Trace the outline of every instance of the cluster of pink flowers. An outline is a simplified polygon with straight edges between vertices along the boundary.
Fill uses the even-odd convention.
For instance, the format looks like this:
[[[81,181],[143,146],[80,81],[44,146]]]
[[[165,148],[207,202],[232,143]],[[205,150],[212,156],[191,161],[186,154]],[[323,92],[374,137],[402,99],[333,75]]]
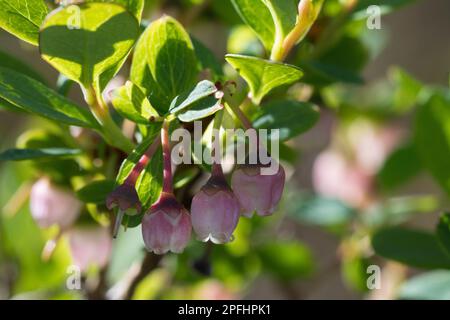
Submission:
[[[231,181],[232,187],[227,183],[220,163],[213,163],[211,177],[201,189],[193,198],[190,212],[177,201],[173,193],[170,151],[168,135],[168,130],[163,128],[161,138],[163,147],[164,165],[164,174],[163,189],[159,198],[144,215],[142,222],[142,234],[147,250],[156,254],[164,254],[168,252],[181,253],[190,241],[192,228],[200,241],[210,241],[216,244],[224,244],[231,240],[241,215],[251,217],[255,211],[259,216],[266,216],[272,214],[280,200],[284,188],[285,178],[285,172],[281,165],[278,166],[278,173],[271,175],[265,175],[261,173],[262,165],[247,165],[239,167],[234,171]],[[107,199],[108,208],[118,207],[120,212],[125,213],[132,208],[134,213],[141,205],[135,190],[132,186],[142,165],[138,164],[130,175],[130,179],[116,189]],[[148,152],[144,157],[148,160],[150,155]]]

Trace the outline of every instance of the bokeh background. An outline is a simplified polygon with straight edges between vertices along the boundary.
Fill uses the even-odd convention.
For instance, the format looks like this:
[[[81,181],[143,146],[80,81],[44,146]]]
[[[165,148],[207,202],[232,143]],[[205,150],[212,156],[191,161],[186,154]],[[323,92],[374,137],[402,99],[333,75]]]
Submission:
[[[383,96],[404,69],[418,83],[448,86],[450,66],[450,2],[446,0],[419,0],[381,19],[382,30],[368,30],[363,40],[371,47],[370,60],[362,72],[364,84],[357,86],[331,87],[324,96],[320,121],[314,128],[288,144],[301,152],[287,167],[290,178],[285,198],[278,213],[268,220],[241,221],[233,244],[214,249],[207,262],[200,259],[206,248],[193,244],[182,257],[169,256],[157,268],[143,279],[133,298],[177,298],[308,299],[390,299],[399,297],[399,289],[405,280],[422,272],[375,256],[357,219],[343,227],[343,222],[350,216],[380,211],[384,214],[405,214],[408,225],[424,229],[433,229],[446,202],[443,192],[413,157],[406,156],[405,163],[414,173],[400,185],[383,180],[387,188],[379,188],[378,173],[391,153],[399,147],[407,146],[411,133],[413,112],[399,116],[385,116],[376,121],[366,115],[367,108],[383,108]],[[31,171],[26,163],[0,163],[0,299],[15,298],[85,298],[82,292],[65,290],[66,268],[70,261],[66,243],[59,244],[51,262],[43,262],[39,257],[49,234],[38,229],[29,215],[26,192]],[[230,28],[212,8],[198,13],[185,1],[148,1],[146,18],[156,17],[163,11],[176,16],[221,59],[229,49],[241,50],[239,43],[246,33],[238,33],[239,37],[227,43]],[[115,298],[126,283],[126,276],[135,273],[144,256],[139,229],[130,229],[114,242],[112,261],[105,277],[109,287],[108,297]],[[11,53],[34,67],[51,83],[56,83],[58,73],[41,60],[37,49],[0,30],[0,50]],[[21,114],[0,110],[0,150],[14,146],[17,137],[29,127],[45,125],[45,121]],[[367,264],[378,264],[382,270],[382,290],[367,291],[365,284]],[[98,286],[98,270],[84,276],[87,285]],[[74,87],[69,95],[81,104],[80,91]],[[349,105],[351,116],[342,115],[343,104]],[[212,277],[203,276],[201,270],[212,267]],[[240,22],[238,17],[228,16],[231,22]],[[245,50],[260,50],[256,46]]]

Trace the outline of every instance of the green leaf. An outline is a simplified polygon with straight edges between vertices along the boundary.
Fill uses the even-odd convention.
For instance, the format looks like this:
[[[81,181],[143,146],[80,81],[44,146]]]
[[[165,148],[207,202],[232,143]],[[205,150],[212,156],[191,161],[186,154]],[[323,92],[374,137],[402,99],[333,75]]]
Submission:
[[[440,218],[439,223],[437,227],[436,234],[438,239],[440,243],[448,254],[450,257],[450,213],[444,213]]]
[[[269,61],[254,57],[239,55],[232,55],[230,54],[225,56],[227,61],[235,69],[236,69],[249,85],[253,100],[256,104],[260,103],[262,99],[274,89],[278,87],[290,85],[298,81],[303,76],[303,72],[295,66],[286,64]]]
[[[266,272],[268,272],[283,281],[288,281],[307,276],[312,273],[314,266],[313,258],[309,249],[305,245],[295,242],[277,241],[279,242],[270,242],[257,249],[262,261],[262,264]]]
[[[194,48],[195,53],[197,57],[200,70],[208,70],[212,72],[212,77],[214,81],[218,81],[224,77],[223,69],[222,65],[218,60],[212,51],[201,42],[194,37],[191,36],[192,41]]]
[[[450,161],[450,91],[440,93],[436,91],[429,96],[420,106],[416,115],[415,126],[415,143],[420,158],[423,164],[431,173],[435,179],[448,194],[450,194],[450,172],[448,168]]]
[[[77,191],[76,190],[76,194],[79,199],[85,203],[104,204],[108,195],[114,190],[115,184],[115,180],[99,180],[90,183],[86,185],[82,188]]]
[[[136,46],[131,69],[131,81],[143,88],[151,103],[161,114],[165,114],[168,110],[171,102],[176,96],[192,87],[195,83],[197,75],[197,62],[192,42],[188,34],[184,29],[181,24],[171,17],[165,16],[151,24],[142,35]]]
[[[241,17],[244,22],[252,28],[259,38],[263,44],[267,51],[271,51],[273,44],[275,40],[275,27],[272,16],[267,6],[260,0],[231,0],[236,10]]]
[[[0,68],[0,97],[20,108],[52,120],[71,125],[94,128],[98,128],[98,123],[89,111],[81,108],[38,81],[6,68]]]
[[[142,156],[149,147],[153,142],[159,133],[162,124],[155,124],[149,127],[150,131],[147,136],[127,158],[123,161],[116,178],[116,183],[119,185],[123,183],[126,179],[134,167],[138,162]]]
[[[397,261],[410,266],[427,269],[440,268],[450,268],[450,258],[444,251],[433,234],[421,231],[405,229],[398,227],[394,227],[380,230],[372,236],[372,246],[377,254],[386,258]]]
[[[42,57],[64,75],[89,89],[93,84],[95,89],[101,90],[114,75],[125,60],[139,34],[139,25],[135,17],[120,5],[109,3],[87,3],[76,6],[70,6],[55,11],[47,17],[42,27],[40,35],[40,49]],[[74,14],[79,15],[79,22],[74,18]]]
[[[288,210],[290,216],[295,219],[304,222],[315,225],[324,226],[335,226],[342,225],[351,221],[355,216],[355,211],[344,203],[336,199],[320,197],[314,197],[309,199],[299,201],[298,199],[292,199],[290,207]],[[295,197],[298,198],[297,194]]]
[[[263,129],[267,129],[271,130],[275,129],[279,129],[279,140],[283,141],[288,140],[310,129],[318,121],[320,114],[318,107],[310,103],[302,102],[291,100],[284,100],[282,101],[275,101],[263,106],[257,116],[253,121],[254,128]],[[269,131],[268,136],[271,137],[271,132]]]
[[[32,78],[45,84],[45,82],[42,76],[35,70],[32,67],[13,56],[5,52],[0,51],[0,67],[8,68]]]
[[[48,12],[47,6],[43,0],[0,0],[0,7],[2,8],[0,11],[0,27],[21,39],[34,45],[38,45],[39,29]]]
[[[343,279],[346,285],[357,292],[364,293],[368,291],[367,282],[368,275],[367,273],[367,269],[371,263],[366,258],[359,256],[351,257],[344,256],[341,265],[341,271]]]
[[[275,26],[276,34],[282,40],[289,34],[296,24],[298,13],[298,0],[285,0],[281,1],[277,0],[262,0],[262,1],[270,11]]]
[[[191,122],[205,118],[212,115],[223,108],[221,104],[221,100],[217,99],[213,96],[209,96],[194,103],[190,106],[188,110],[181,112],[176,117],[181,121],[186,123]]]
[[[129,81],[125,85],[121,87],[114,90],[111,94],[111,101],[114,107],[120,115],[137,123],[145,124],[149,123],[151,117],[157,118],[159,115],[155,109],[154,109],[145,95],[140,88],[136,85]]]
[[[43,149],[10,149],[0,153],[0,161],[15,161],[28,160],[48,158],[55,158],[68,157],[78,155],[81,153],[81,150],[74,149],[54,148],[47,148]]]
[[[118,4],[124,7],[131,13],[140,21],[141,20],[141,16],[144,8],[145,0],[86,0],[83,2],[97,2],[114,3]]]
[[[136,189],[140,199],[142,203],[143,211],[144,212],[149,209],[152,204],[158,199],[162,190],[163,170],[163,163],[162,150],[163,149],[159,148],[150,161],[139,177],[136,183]]]
[[[389,156],[378,173],[377,180],[381,187],[385,190],[390,190],[402,185],[418,174],[421,171],[422,167],[414,145],[410,143],[409,144],[403,145],[390,154]]]
[[[203,80],[193,87],[184,93],[174,98],[169,109],[169,113],[175,114],[191,106],[200,100],[212,95],[218,91],[215,84],[207,80]]]
[[[399,298],[403,299],[420,300],[450,300],[450,271],[438,270],[440,271],[434,271],[421,274],[410,279],[402,285],[400,289]]]

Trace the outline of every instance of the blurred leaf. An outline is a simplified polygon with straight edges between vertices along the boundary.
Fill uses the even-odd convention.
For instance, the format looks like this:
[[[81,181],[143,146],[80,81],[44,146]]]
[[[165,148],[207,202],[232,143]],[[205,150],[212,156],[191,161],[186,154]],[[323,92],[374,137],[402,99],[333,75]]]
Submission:
[[[134,263],[139,263],[144,258],[145,252],[145,248],[142,239],[142,233],[140,228],[130,228],[125,232],[120,231],[118,236],[114,241],[114,243],[107,275],[108,280],[112,283],[116,283],[121,280],[126,273]]]
[[[40,51],[43,58],[60,72],[69,78],[79,83],[88,89],[93,85],[95,89],[101,91],[118,70],[125,60],[139,34],[139,25],[135,17],[120,5],[109,3],[86,3],[62,8],[47,17],[41,29],[39,41]],[[79,15],[79,21],[75,21],[74,14]]]
[[[412,230],[396,227],[379,230],[372,236],[372,245],[376,253],[381,256],[410,266],[427,269],[443,268],[450,269],[450,257],[444,251],[433,234],[422,231]]]
[[[266,5],[260,0],[256,1],[252,0],[231,0],[235,9],[238,13],[244,22],[251,27],[258,36],[261,41],[266,49],[266,50],[270,51],[272,47],[275,40],[275,26],[270,12]]]
[[[238,25],[232,29],[228,38],[227,45],[227,52],[233,54],[238,54],[254,56],[260,56],[260,57],[264,55],[264,48],[259,40],[251,28],[246,25]]]
[[[111,180],[99,180],[90,183],[86,185],[77,191],[76,190],[76,194],[79,199],[85,203],[101,204],[105,204],[106,199],[109,194],[114,190],[115,185],[115,181]]]
[[[280,63],[249,56],[227,54],[226,57],[227,62],[236,69],[249,85],[253,100],[255,104],[259,104],[263,98],[273,90],[278,87],[290,85],[298,81],[303,76],[303,72],[298,68],[291,65]]]
[[[450,195],[450,172],[447,167],[450,162],[450,91],[444,93],[434,92],[421,104],[416,115],[415,124],[415,142],[419,156],[424,166],[430,171],[433,176],[445,191]]]
[[[262,106],[261,110],[253,121],[254,128],[263,129],[267,129],[271,130],[275,129],[279,129],[279,140],[283,141],[291,139],[313,127],[319,119],[320,113],[318,107],[310,103],[291,100],[292,101],[286,100],[282,101],[275,101]],[[271,137],[271,132],[269,132],[267,136]]]
[[[407,196],[390,198],[382,202],[380,202],[368,208],[362,216],[363,221],[368,225],[372,227],[378,227],[382,225],[395,225],[406,221],[412,217],[413,215],[422,213],[426,214],[430,213],[439,208],[439,201],[434,195],[419,195],[417,196]]]
[[[175,97],[170,106],[169,112],[173,114],[178,113],[183,110],[191,106],[198,101],[203,99],[216,93],[218,89],[216,88],[215,84],[207,80],[203,80],[185,92]]]
[[[64,97],[44,85],[40,82],[12,70],[0,67],[0,97],[20,108],[57,122],[84,127],[97,128],[98,124],[90,112],[79,107]]]
[[[212,51],[208,48],[202,43],[194,37],[191,36],[192,41],[197,58],[200,66],[200,70],[210,70],[213,75],[213,81],[217,81],[223,78],[224,74],[222,68],[222,64],[218,60]]]
[[[180,172],[176,171],[174,178],[174,189],[178,189],[182,188],[188,184],[190,182],[198,175],[199,171],[198,167],[192,166]]]
[[[123,117],[131,120],[134,122],[142,124],[148,124],[151,117],[160,117],[157,112],[152,106],[147,98],[140,88],[128,80],[125,85],[114,90],[111,94],[111,102],[118,113]]]
[[[283,242],[279,241],[265,244],[257,249],[257,251],[260,256],[264,270],[283,281],[288,281],[303,277],[309,276],[312,272],[314,268],[314,264],[312,256],[308,248],[303,244],[296,242]]]
[[[131,13],[140,21],[141,19],[142,12],[144,8],[145,0],[86,0],[83,2],[98,2],[115,3],[120,5],[124,7]]]
[[[297,199],[296,203],[291,206],[289,213],[294,219],[311,224],[322,226],[335,226],[344,224],[350,222],[355,216],[355,211],[339,200],[335,199],[320,197],[314,197],[310,199],[300,201]]]
[[[38,45],[39,29],[48,12],[48,8],[44,0],[0,0],[0,6],[3,10],[0,10],[0,27],[21,39],[34,45]]]
[[[345,258],[342,262],[341,268],[342,272],[343,278],[348,287],[359,292],[363,293],[368,291],[367,282],[368,275],[367,273],[367,269],[370,264],[369,260],[363,257],[352,257],[350,258]]]
[[[420,300],[450,300],[450,271],[432,271],[414,277],[405,282],[400,289],[399,298],[403,299]]]
[[[136,46],[131,69],[131,81],[143,88],[153,106],[163,115],[167,112],[171,102],[176,96],[192,87],[195,83],[197,75],[197,62],[192,42],[188,34],[179,22],[169,16],[165,16],[151,23],[139,40]]]
[[[407,182],[421,171],[422,167],[414,145],[410,143],[401,146],[392,152],[384,163],[377,176],[377,180],[383,190],[391,190]]]
[[[78,155],[81,153],[81,150],[74,149],[52,148],[48,148],[44,149],[10,149],[0,153],[0,161],[17,161],[38,159],[49,158],[53,158],[68,157]]]
[[[360,75],[350,70],[343,68],[340,66],[328,64],[321,62],[305,62],[300,64],[300,66],[305,72],[305,77],[301,80],[306,83],[319,86],[324,86],[336,82],[340,82],[356,84],[363,84],[364,81]]]
[[[387,14],[401,7],[414,2],[415,0],[360,0],[354,9],[352,14],[354,19],[367,19],[368,15],[367,12],[367,8],[372,5],[376,5],[380,8],[381,14]]]
[[[448,253],[450,258],[450,213],[446,213],[441,216],[439,223],[437,227],[436,233],[438,240],[441,244],[446,252]]]

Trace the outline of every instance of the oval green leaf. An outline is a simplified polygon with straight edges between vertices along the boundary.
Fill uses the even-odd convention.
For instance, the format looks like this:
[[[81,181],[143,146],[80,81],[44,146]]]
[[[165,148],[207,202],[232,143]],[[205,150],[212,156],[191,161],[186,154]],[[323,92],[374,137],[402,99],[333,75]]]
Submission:
[[[64,75],[87,88],[93,86],[100,90],[114,75],[126,58],[139,34],[139,25],[137,19],[122,6],[110,3],[88,3],[75,6],[71,6],[55,10],[45,20],[40,35],[40,49],[42,57]]]

